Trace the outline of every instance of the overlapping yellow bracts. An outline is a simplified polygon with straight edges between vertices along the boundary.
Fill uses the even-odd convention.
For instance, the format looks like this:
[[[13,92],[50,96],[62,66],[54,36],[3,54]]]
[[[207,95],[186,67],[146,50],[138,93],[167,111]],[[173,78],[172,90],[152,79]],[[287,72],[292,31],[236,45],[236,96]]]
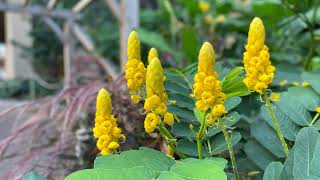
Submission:
[[[97,96],[96,103],[96,110],[95,125],[93,129],[93,133],[95,138],[98,138],[97,142],[97,146],[99,150],[100,150],[102,155],[106,155],[111,153],[115,151],[119,148],[119,139],[125,140],[125,136],[121,133],[121,129],[119,128],[118,127],[116,121],[118,120],[111,114],[112,110],[112,107],[110,95],[107,90],[106,90],[102,88],[99,92]]]
[[[147,68],[146,79],[146,87],[147,97],[145,100],[144,108],[148,113],[145,119],[144,125],[145,129],[146,132],[149,133],[153,132],[158,124],[161,123],[161,117],[165,118],[164,119],[164,123],[171,125],[174,121],[173,116],[171,113],[167,112],[167,104],[166,106],[167,99],[167,95],[165,91],[164,85],[165,77],[163,71],[163,69],[159,60],[156,56],[150,63]]]
[[[148,55],[148,63],[149,65],[154,58],[158,58],[158,53],[156,49],[155,48],[151,48]]]
[[[214,69],[214,61],[215,63],[214,55],[214,51],[212,46],[209,42],[205,42],[202,46],[199,53],[198,60],[198,71],[194,79],[193,92],[196,99],[196,107],[202,112],[206,112],[210,107],[212,116],[219,116],[226,113],[225,109],[223,104],[226,97],[222,90],[221,83],[218,79],[218,75]]]
[[[263,23],[261,19],[256,17],[253,20],[250,25],[248,36],[248,42],[245,47],[246,51],[244,54],[243,61],[246,73],[246,76],[244,80],[245,85],[247,86],[249,90],[255,91],[261,94],[264,89],[268,88],[268,85],[273,81],[275,68],[271,63],[270,59],[270,55],[268,51],[268,47],[264,44],[265,42],[265,31]]]
[[[129,36],[128,41],[128,60],[126,64],[126,69],[125,76],[127,80],[127,85],[130,91],[131,97],[132,100],[136,103],[138,103],[140,99],[139,92],[144,85],[145,81],[145,79],[146,69],[144,65],[141,61],[140,52],[140,41],[138,35],[135,31],[132,31]]]

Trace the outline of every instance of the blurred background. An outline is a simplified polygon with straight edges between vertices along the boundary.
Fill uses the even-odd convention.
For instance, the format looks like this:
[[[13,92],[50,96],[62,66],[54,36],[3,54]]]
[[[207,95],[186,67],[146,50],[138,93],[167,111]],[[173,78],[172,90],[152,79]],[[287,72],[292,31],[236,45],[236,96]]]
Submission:
[[[241,65],[249,24],[254,17],[260,17],[264,22],[266,33],[266,43],[270,50],[271,60],[278,67],[273,85],[280,86],[302,84],[301,74],[306,71],[320,71],[320,0],[146,0],[4,0],[0,0],[0,7],[0,170],[0,177],[20,177],[32,169],[52,179],[61,179],[74,170],[91,167],[94,158],[97,153],[91,133],[94,111],[95,96],[100,87],[106,87],[112,94],[114,112],[118,117],[128,139],[122,147],[123,150],[143,146],[153,147],[157,149],[164,149],[162,141],[155,135],[151,137],[142,132],[144,116],[139,111],[140,105],[132,104],[126,88],[126,83],[123,76],[126,60],[127,35],[134,29],[138,32],[142,46],[142,59],[146,63],[148,50],[152,47],[157,48],[163,65],[169,68],[182,68],[197,62],[198,51],[204,41],[210,41],[215,49],[217,65],[230,68]]]

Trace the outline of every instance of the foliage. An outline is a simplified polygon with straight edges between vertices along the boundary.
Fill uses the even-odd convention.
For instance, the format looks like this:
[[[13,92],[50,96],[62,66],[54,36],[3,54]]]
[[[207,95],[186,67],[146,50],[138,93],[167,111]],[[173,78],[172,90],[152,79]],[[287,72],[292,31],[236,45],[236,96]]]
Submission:
[[[132,150],[124,152],[119,155],[103,156],[98,156],[95,161],[94,169],[89,169],[75,172],[67,177],[66,180],[99,179],[117,179],[121,180],[126,179],[146,179],[146,180],[158,178],[159,180],[182,179],[222,179],[228,179],[224,171],[227,161],[221,158],[209,158],[202,161],[191,158],[177,162],[173,159],[158,151],[147,148],[141,148],[138,150]]]
[[[198,6],[198,0],[178,0],[174,1],[164,0],[158,0],[154,9],[143,8],[141,12],[141,27],[137,31],[144,46],[156,47],[159,51],[161,63],[169,67],[164,69],[165,77],[165,89],[168,96],[168,112],[174,114],[176,122],[167,129],[174,137],[165,136],[162,140],[174,147],[174,159],[158,151],[146,148],[135,150],[126,151],[108,156],[100,156],[96,157],[94,168],[75,172],[66,179],[109,179],[149,179],[156,178],[161,180],[172,179],[218,179],[235,178],[235,174],[231,173],[233,167],[231,151],[233,152],[242,179],[319,179],[320,135],[320,70],[320,50],[317,44],[319,40],[319,1],[308,0],[302,1],[280,0],[254,1],[205,1],[210,3],[210,8],[204,12]],[[194,77],[197,70],[196,59],[201,42],[205,40],[214,42],[217,62],[215,68],[219,75],[223,92],[227,97],[224,105],[228,113],[223,116],[222,126],[217,124],[206,127],[200,148],[197,142],[199,136],[198,132],[206,115],[195,107],[195,101],[192,97],[193,91]],[[271,97],[276,92],[280,95],[280,99],[274,98],[269,102],[259,94],[250,92],[243,82],[244,76],[244,68],[240,66],[248,29],[249,22],[254,16],[258,16],[265,21],[266,35],[266,45],[268,45],[272,63],[276,68],[275,77],[269,88],[265,93]],[[288,156],[283,147],[284,142],[290,150]],[[226,142],[225,134],[230,135],[230,143]],[[201,160],[199,149],[201,149],[205,160]],[[155,143],[160,139],[154,132]],[[279,129],[284,139],[279,138]],[[274,123],[274,119],[278,121],[279,127]],[[142,48],[143,55],[147,48]],[[275,118],[269,113],[274,112]],[[226,127],[226,133],[222,127]],[[146,55],[140,58],[145,59]],[[77,93],[78,97],[82,95]]]

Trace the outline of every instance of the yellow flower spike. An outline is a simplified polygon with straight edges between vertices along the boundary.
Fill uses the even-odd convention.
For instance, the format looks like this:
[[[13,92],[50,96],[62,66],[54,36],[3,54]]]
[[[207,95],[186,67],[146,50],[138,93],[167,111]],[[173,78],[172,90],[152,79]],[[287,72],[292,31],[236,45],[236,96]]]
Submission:
[[[214,66],[215,62],[214,57],[214,51],[212,46],[209,42],[205,42],[202,46],[199,53],[198,60],[198,72],[203,72],[207,75],[212,75],[214,72]]]
[[[267,46],[265,44],[265,31],[263,23],[261,19],[256,17],[253,20],[250,25],[248,35],[248,42],[245,47],[246,51],[244,54],[243,59],[244,67],[246,72],[246,76],[243,82],[247,86],[249,90],[255,91],[261,94],[268,86],[272,82],[274,75],[275,67],[271,64],[269,51]]]
[[[161,100],[167,95],[163,94],[165,93],[164,86],[164,81],[165,79],[163,69],[160,62],[158,58],[154,58],[148,66],[147,68],[146,79],[146,86],[147,96],[150,97],[153,95],[155,95],[159,96]]]
[[[149,65],[154,58],[158,58],[158,53],[156,49],[155,48],[151,48],[148,55],[148,63]]]
[[[127,85],[131,95],[135,95],[138,94],[142,87],[144,86],[145,82],[145,78],[146,70],[144,65],[141,61],[140,50],[140,42],[138,36],[138,34],[134,31],[132,31],[129,36],[128,41],[128,50],[127,48],[128,54],[128,60],[126,64],[126,69],[125,76],[127,80]],[[134,99],[136,103],[137,102],[137,98]]]
[[[99,92],[97,96],[96,107],[96,111],[95,126],[93,130],[94,137],[98,139],[97,142],[97,147],[102,155],[107,155],[115,151],[119,148],[119,139],[124,140],[125,136],[121,133],[121,129],[117,127],[116,119],[112,114],[111,116],[112,108],[112,107],[110,95],[108,91],[102,88]]]
[[[99,92],[96,99],[96,115],[97,117],[102,116],[109,116],[111,115],[112,107],[110,95],[108,91],[103,88],[99,91]]]
[[[210,8],[210,4],[207,2],[203,0],[200,0],[198,3],[198,8],[203,12],[207,12]]]
[[[317,113],[320,113],[320,106],[318,107],[316,107],[315,110]]]
[[[128,59],[131,60],[135,59],[140,61],[141,60],[140,53],[140,41],[138,35],[136,31],[132,31],[129,36],[128,39],[128,47],[127,51],[128,55]]]
[[[193,91],[195,99],[197,100],[195,106],[202,112],[206,112],[210,108],[213,112],[217,105],[220,109],[215,110],[214,115],[218,116],[222,115],[225,111],[224,110],[224,106],[223,104],[226,97],[222,91],[221,83],[218,79],[218,74],[215,72],[214,67],[215,62],[214,55],[214,51],[212,46],[209,42],[205,42],[202,46],[199,53],[198,60],[198,71],[194,78]]]
[[[263,23],[261,19],[257,17],[255,17],[251,23],[249,28],[248,39],[248,45],[252,45],[254,46],[253,50],[258,50],[262,49],[264,47],[265,39],[265,31]],[[256,52],[258,51],[254,51]]]

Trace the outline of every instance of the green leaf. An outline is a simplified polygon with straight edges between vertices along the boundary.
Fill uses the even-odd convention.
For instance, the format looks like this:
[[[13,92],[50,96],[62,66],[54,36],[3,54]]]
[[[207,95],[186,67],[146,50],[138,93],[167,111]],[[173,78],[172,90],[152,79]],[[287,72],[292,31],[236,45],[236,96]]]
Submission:
[[[320,176],[318,167],[319,167],[320,161],[316,161],[313,159],[319,160],[319,157],[315,158],[316,152],[318,155],[318,151],[315,150],[320,148],[320,135],[318,131],[314,128],[312,127],[308,127],[300,130],[297,136],[295,145],[294,156],[293,174],[295,178],[302,179],[310,178],[311,175],[311,177],[316,176]]]
[[[135,180],[139,179],[144,180],[149,180],[154,178],[155,177],[153,171],[150,169],[142,166],[139,166],[135,167],[129,168],[107,169],[96,168],[94,169],[88,169],[77,171],[71,174],[64,179],[67,180],[102,180],[106,179],[119,180]]]
[[[193,110],[195,106],[195,102],[194,99],[193,99],[189,96],[183,95],[185,94],[177,93],[170,93],[172,92],[168,93],[168,98],[169,100],[173,100],[176,101],[175,105],[183,108],[188,108],[189,110]]]
[[[267,123],[262,121],[263,122],[257,122],[251,125],[250,127],[251,135],[261,144],[268,150],[277,157],[279,158],[286,157],[286,155],[281,145],[281,143],[276,133]]]
[[[172,165],[171,171],[186,180],[204,179],[209,180],[227,180],[227,177],[224,171],[223,171],[227,162],[227,161],[221,158],[210,158],[201,160],[188,158],[190,159],[187,159],[183,160],[173,166]]]
[[[279,20],[287,16],[288,16],[288,10],[284,8],[284,7],[281,3],[281,2],[270,0],[266,0],[262,1],[253,1],[252,8],[254,14],[258,17],[267,17],[270,19],[265,18],[264,20],[270,27],[272,23]]]
[[[173,51],[172,49],[163,37],[158,33],[157,33],[140,28],[137,31],[139,35],[139,37],[141,41],[142,42],[149,45],[153,47],[155,47],[161,51],[169,52],[172,53]]]
[[[248,90],[248,89],[243,82],[243,78],[244,79],[242,75],[243,73],[243,67],[236,67],[228,73],[224,79],[222,81],[222,90],[228,97],[237,96],[245,96],[249,94],[251,93]]]
[[[289,140],[294,141],[297,134],[300,128],[299,126],[294,123],[291,119],[277,108],[276,109],[273,105],[272,107],[274,112],[277,120],[280,126],[281,131],[284,137]],[[261,112],[260,112],[263,118],[269,125],[275,129],[274,125],[272,121],[270,113],[266,106],[261,106]]]
[[[183,153],[184,154],[191,156],[197,157],[198,155],[197,147],[197,143],[195,142],[184,139],[182,139],[177,142],[177,150]],[[203,146],[202,148],[203,152],[203,156],[210,156],[208,152],[206,147]]]
[[[224,105],[227,111],[230,111],[231,110],[240,104],[242,100],[240,97],[236,96],[229,98],[225,101]]]
[[[302,77],[303,80],[309,83],[316,92],[320,95],[320,73],[319,73],[303,72]]]
[[[152,170],[156,175],[157,176],[160,172],[169,170],[169,169],[175,162],[172,158],[168,157],[163,153],[149,148],[141,148],[138,150],[132,150],[123,152],[119,155],[102,156],[98,156],[95,161],[94,164],[94,168],[110,169],[121,168],[129,168],[141,166],[146,167]]]
[[[170,80],[166,80],[164,86],[165,84],[165,89],[169,92],[175,93],[179,93],[187,95],[190,94],[191,91],[182,85],[180,84],[182,83],[177,83],[176,81],[174,82]]]
[[[22,180],[46,180],[46,178],[37,174],[36,172],[32,171],[23,176]]]
[[[203,120],[205,117],[205,113],[202,112],[197,109],[199,108],[194,108],[194,114],[196,118],[199,122],[201,125],[203,121]]]
[[[179,107],[177,106],[169,105],[168,107],[168,111],[176,115],[180,118],[180,121],[190,123],[196,121],[197,121],[195,116],[194,115],[193,111],[186,108]]]
[[[169,172],[165,172],[161,173],[157,180],[185,180],[185,179],[181,177],[181,176],[173,172],[167,171]]]
[[[165,71],[166,81],[164,82],[169,81],[175,83],[191,92],[190,86],[187,78],[181,71],[176,69],[170,68],[169,69],[165,69]],[[169,90],[170,92],[170,89]]]
[[[239,121],[240,117],[239,113],[235,111],[231,111],[233,112],[227,114],[227,117],[223,120],[223,124],[227,127],[231,127],[232,126]],[[208,128],[208,132],[205,136],[204,139],[206,139],[215,135],[219,133],[220,131],[221,133],[221,128],[219,127],[210,127]]]
[[[296,102],[294,99],[294,97],[292,97],[287,93],[282,93],[279,101],[274,104],[286,115],[297,124],[301,126],[308,126],[310,123],[312,119],[311,115],[310,114],[301,104]]]
[[[269,164],[266,169],[263,177],[263,180],[281,180],[281,178],[280,177],[283,166],[281,162],[273,162]]]
[[[264,148],[257,142],[253,140],[250,140],[245,144],[244,149],[245,153],[246,153],[248,158],[257,165],[260,169],[265,170],[269,163],[270,163],[277,160],[277,158]]]
[[[288,89],[289,95],[294,98],[294,99],[300,103],[307,109],[311,111],[313,111],[318,107],[320,106],[320,97],[312,88],[308,87],[292,87]]]
[[[294,157],[294,146],[289,152],[289,154],[284,163],[284,165],[281,172],[281,179],[285,180],[289,180],[294,179],[293,174]]]
[[[189,62],[193,62],[197,60],[198,51],[199,47],[198,38],[196,31],[192,28],[187,26],[183,26],[185,27],[181,30],[182,49],[185,55]]]
[[[275,85],[279,85],[281,82],[286,81],[289,83],[297,82],[301,82],[301,80],[300,76],[302,72],[302,68],[298,68],[297,66],[291,65],[287,63],[283,64],[281,64],[277,65],[274,81],[273,79],[272,84]]]
[[[215,155],[227,150],[228,149],[227,146],[225,139],[222,133],[219,133],[219,134],[215,136],[211,139],[212,153],[214,155]],[[233,132],[230,137],[231,142],[232,146],[236,145],[241,139],[241,134],[238,132]]]
[[[176,122],[178,123],[174,123],[171,129],[171,132],[177,137],[182,137],[190,139],[195,139],[195,134],[191,131],[188,123],[180,122]],[[199,126],[194,126],[194,131],[197,132],[199,128]]]

